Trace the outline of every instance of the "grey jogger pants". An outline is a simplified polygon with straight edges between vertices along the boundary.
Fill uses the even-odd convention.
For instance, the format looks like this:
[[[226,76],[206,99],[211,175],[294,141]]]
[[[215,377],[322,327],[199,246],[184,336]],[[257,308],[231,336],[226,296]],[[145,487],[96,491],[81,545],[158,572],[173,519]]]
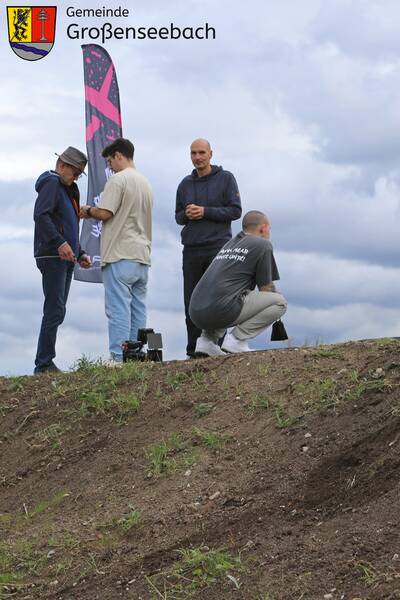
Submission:
[[[237,319],[231,326],[235,326],[232,332],[235,337],[240,340],[245,340],[253,338],[260,334],[271,324],[283,316],[286,311],[287,303],[283,295],[277,292],[266,292],[254,290],[245,295],[243,307]],[[219,330],[204,331],[205,335],[216,342],[225,334],[226,329],[217,329]]]

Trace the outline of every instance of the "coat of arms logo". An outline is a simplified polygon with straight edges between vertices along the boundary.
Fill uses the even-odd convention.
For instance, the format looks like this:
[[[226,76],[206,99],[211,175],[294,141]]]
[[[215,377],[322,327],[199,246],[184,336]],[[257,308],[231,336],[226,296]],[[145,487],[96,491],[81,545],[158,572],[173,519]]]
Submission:
[[[41,6],[37,7],[23,6],[8,6],[7,9],[9,42],[12,49],[19,57],[25,60],[34,61],[44,58],[50,51],[54,45],[55,37],[56,14],[57,10],[57,6]]]

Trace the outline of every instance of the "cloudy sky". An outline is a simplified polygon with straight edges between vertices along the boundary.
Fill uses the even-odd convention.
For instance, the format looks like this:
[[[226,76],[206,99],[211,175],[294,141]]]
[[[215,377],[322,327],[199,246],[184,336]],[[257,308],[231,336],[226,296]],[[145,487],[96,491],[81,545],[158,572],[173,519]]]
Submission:
[[[135,26],[198,26],[207,22],[216,29],[216,40],[109,41],[105,45],[113,59],[119,81],[124,134],[136,143],[136,166],[150,179],[155,193],[153,263],[148,293],[149,325],[162,332],[167,359],[185,357],[185,331],[182,295],[180,231],[174,220],[175,187],[191,169],[188,146],[198,136],[211,140],[215,163],[236,174],[244,210],[262,209],[271,217],[273,245],[281,275],[280,288],[290,303],[284,320],[293,345],[324,343],[400,334],[399,292],[400,150],[400,10],[397,0],[289,0],[236,3],[227,0],[141,1],[107,3],[107,7],[129,8],[128,19],[110,19],[114,25]],[[4,35],[0,39],[3,85],[0,100],[0,200],[3,214],[0,223],[1,274],[0,301],[0,374],[31,373],[42,309],[41,279],[32,256],[34,183],[40,173],[54,166],[54,154],[72,145],[85,149],[83,70],[80,44],[95,40],[69,40],[66,31],[69,24],[100,26],[105,19],[67,18],[66,7],[95,8],[106,4],[87,0],[83,3],[58,2],[57,42],[47,58],[36,62],[23,61],[13,54]],[[66,320],[60,330],[57,347],[57,365],[67,369],[80,355],[107,357],[107,337],[102,285],[73,281]],[[253,341],[253,348],[269,347],[266,333]],[[5,6],[0,13],[0,27],[6,31]]]

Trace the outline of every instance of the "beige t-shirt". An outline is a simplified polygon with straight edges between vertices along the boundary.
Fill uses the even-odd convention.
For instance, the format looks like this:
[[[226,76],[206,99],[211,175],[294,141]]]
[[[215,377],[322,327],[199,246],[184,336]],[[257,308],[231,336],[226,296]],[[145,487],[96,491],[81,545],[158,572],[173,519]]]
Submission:
[[[132,167],[116,173],[110,177],[105,186],[98,207],[113,212],[113,217],[103,223],[101,238],[101,266],[123,259],[132,259],[150,266],[151,239],[152,229],[151,217],[153,201],[152,191],[147,179]]]

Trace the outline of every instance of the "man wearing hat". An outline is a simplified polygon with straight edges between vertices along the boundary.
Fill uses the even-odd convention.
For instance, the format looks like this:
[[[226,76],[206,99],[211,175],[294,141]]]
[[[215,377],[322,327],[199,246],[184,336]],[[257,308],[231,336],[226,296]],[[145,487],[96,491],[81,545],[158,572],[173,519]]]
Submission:
[[[57,328],[64,320],[68,295],[75,263],[79,261],[80,267],[87,268],[91,267],[91,261],[81,248],[79,242],[79,191],[76,181],[83,173],[87,163],[86,155],[74,147],[68,147],[57,159],[55,169],[42,173],[36,183],[35,188],[38,194],[34,210],[35,231],[34,236],[34,254],[37,266],[41,272],[44,297],[43,315],[38,342],[34,373],[59,370],[54,363]]]

